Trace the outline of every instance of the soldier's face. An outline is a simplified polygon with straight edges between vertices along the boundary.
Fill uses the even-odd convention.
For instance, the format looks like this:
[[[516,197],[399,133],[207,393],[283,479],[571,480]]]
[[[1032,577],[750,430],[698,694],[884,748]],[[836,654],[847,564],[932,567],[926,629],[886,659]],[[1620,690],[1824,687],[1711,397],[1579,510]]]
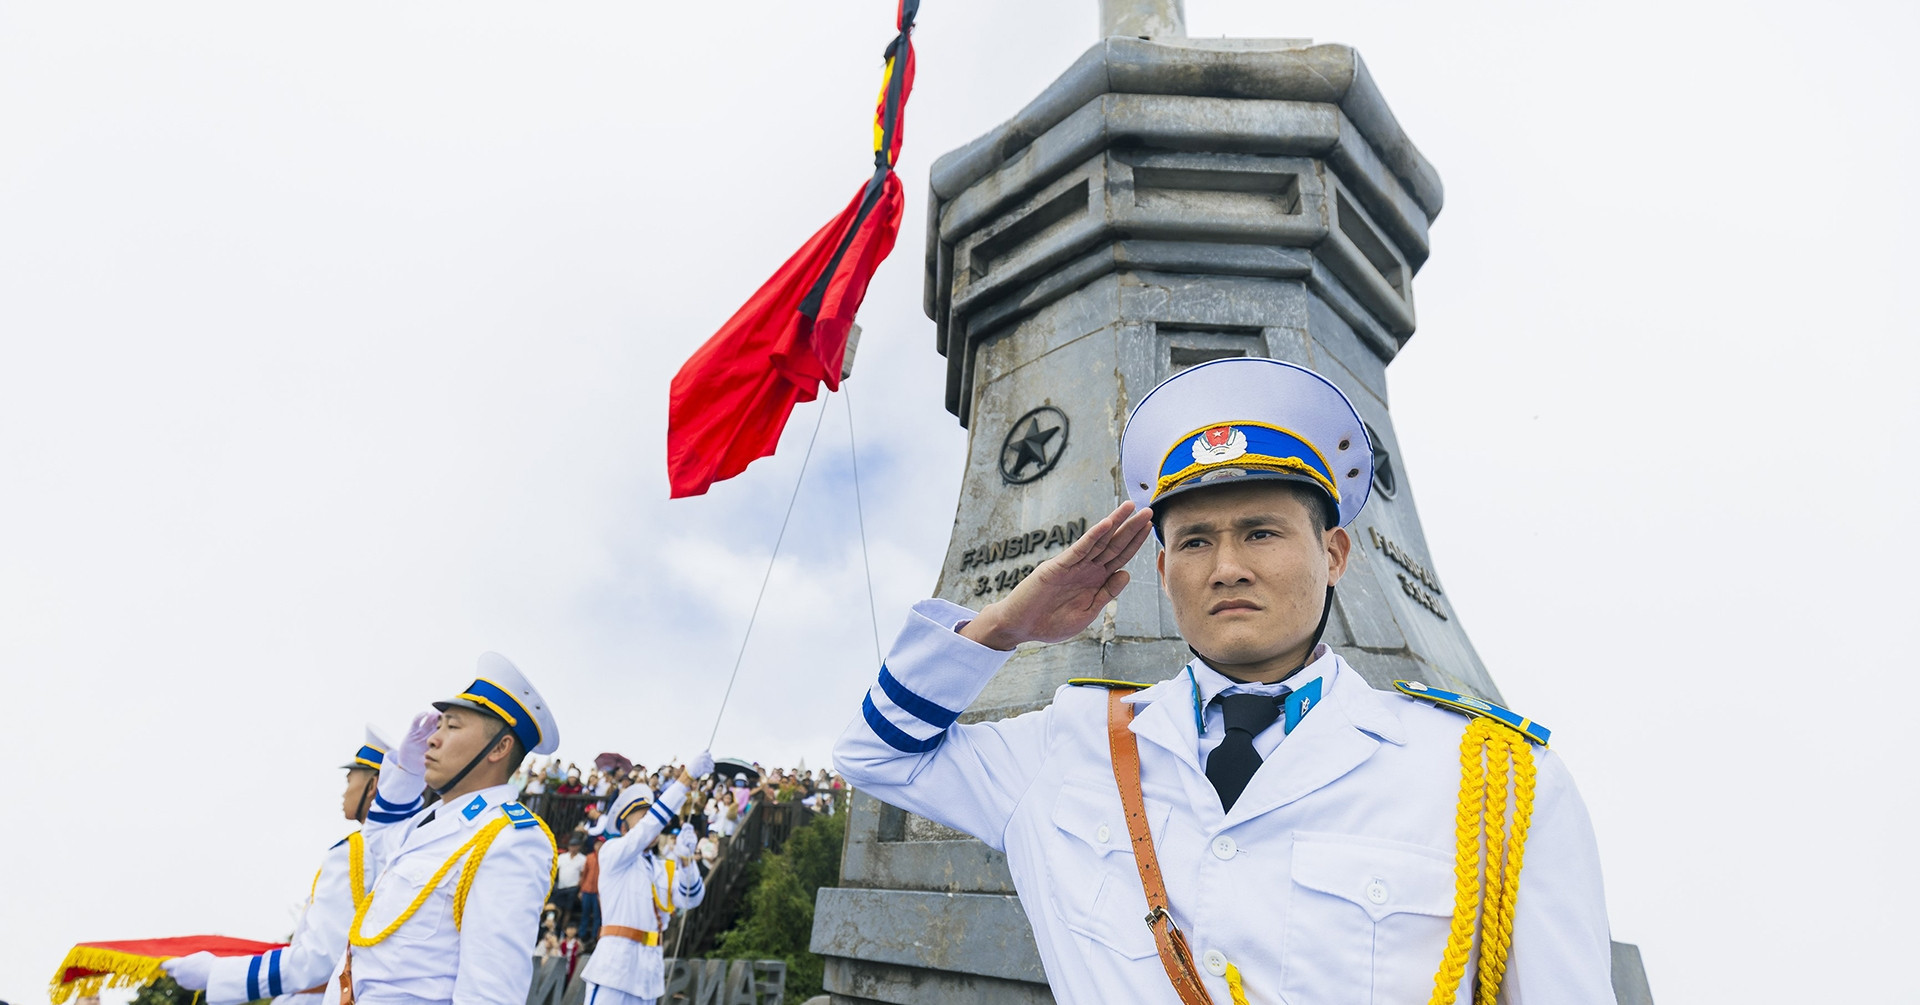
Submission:
[[[373,784],[377,778],[377,773],[367,768],[356,768],[348,770],[342,805],[344,817],[348,820],[358,820],[363,801],[367,800],[367,786]]]
[[[430,739],[424,759],[426,784],[437,789],[443,786],[460,770],[494,740],[501,724],[499,720],[458,707],[451,707],[442,713],[437,729]]]
[[[1321,616],[1326,591],[1344,572],[1351,544],[1344,529],[1317,530],[1307,502],[1288,490],[1269,484],[1254,483],[1199,492],[1172,500],[1163,520],[1164,545],[1157,564],[1183,638],[1217,668],[1248,679],[1275,678],[1297,666]]]

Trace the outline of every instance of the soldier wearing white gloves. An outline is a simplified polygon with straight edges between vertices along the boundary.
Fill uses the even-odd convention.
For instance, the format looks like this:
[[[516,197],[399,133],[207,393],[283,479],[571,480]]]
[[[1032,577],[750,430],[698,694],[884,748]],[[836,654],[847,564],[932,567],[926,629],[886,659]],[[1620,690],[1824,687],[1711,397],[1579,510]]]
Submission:
[[[642,785],[628,789],[617,798],[606,817],[621,832],[598,850],[603,921],[598,944],[582,974],[588,984],[586,1005],[653,1005],[664,993],[664,957],[660,939],[673,912],[697,907],[704,899],[704,886],[694,858],[698,840],[691,826],[684,827],[667,855],[656,854],[654,846],[674,820],[697,779],[711,773],[715,765],[710,753],[703,752],[655,797]]]
[[[162,966],[183,989],[205,991],[206,1005],[232,1005],[271,997],[277,1005],[319,1005],[320,993],[346,947],[348,926],[369,878],[363,836],[357,829],[328,849],[287,946],[258,956],[216,957],[206,951],[166,961]],[[347,778],[342,807],[344,817],[357,825],[366,822],[378,774],[390,745],[368,726],[364,742],[345,765]]]
[[[417,717],[403,742],[383,766],[367,829],[367,850],[379,877],[349,928],[347,953],[328,988],[326,1003],[349,1005],[524,1005],[529,990],[541,908],[551,890],[557,848],[544,823],[517,802],[510,778],[528,753],[549,754],[559,745],[557,726],[543,698],[506,657],[489,652],[480,658],[477,677],[459,694]],[[423,796],[431,788],[439,803],[427,810]]]

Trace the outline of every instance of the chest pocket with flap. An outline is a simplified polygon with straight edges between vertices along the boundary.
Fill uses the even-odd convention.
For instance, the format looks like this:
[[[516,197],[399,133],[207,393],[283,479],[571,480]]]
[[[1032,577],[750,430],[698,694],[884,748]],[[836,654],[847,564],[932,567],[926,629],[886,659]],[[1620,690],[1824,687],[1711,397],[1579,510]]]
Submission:
[[[369,936],[383,929],[409,905],[445,861],[450,851],[418,851],[397,856],[374,886],[375,902],[370,908],[361,932]],[[401,941],[424,941],[432,938],[444,924],[451,925],[451,893],[460,868],[456,865],[420,907],[390,938]]]
[[[1455,886],[1451,855],[1422,846],[1359,836],[1301,832],[1294,836],[1282,984],[1284,994],[1325,994],[1327,989],[1342,989],[1328,1000],[1388,1003],[1426,1000],[1441,959],[1452,914]]]
[[[1058,791],[1050,819],[1058,830],[1062,854],[1049,856],[1054,907],[1070,930],[1128,959],[1141,959],[1157,954],[1153,938],[1144,921],[1147,906],[1118,793],[1068,781]],[[1145,804],[1151,834],[1162,836],[1172,807],[1150,801]]]

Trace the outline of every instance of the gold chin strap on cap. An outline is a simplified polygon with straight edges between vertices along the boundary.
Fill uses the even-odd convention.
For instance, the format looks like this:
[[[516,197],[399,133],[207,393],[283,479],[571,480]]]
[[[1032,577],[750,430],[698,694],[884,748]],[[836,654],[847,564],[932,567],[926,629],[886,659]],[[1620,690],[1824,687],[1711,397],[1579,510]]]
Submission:
[[[1505,971],[1510,950],[1521,867],[1535,793],[1536,771],[1529,739],[1523,734],[1492,717],[1473,718],[1464,731],[1460,753],[1462,776],[1456,819],[1456,893],[1449,935],[1429,1005],[1452,1005],[1471,953],[1476,917],[1479,921],[1480,947],[1474,997],[1475,1005],[1494,1005]]]

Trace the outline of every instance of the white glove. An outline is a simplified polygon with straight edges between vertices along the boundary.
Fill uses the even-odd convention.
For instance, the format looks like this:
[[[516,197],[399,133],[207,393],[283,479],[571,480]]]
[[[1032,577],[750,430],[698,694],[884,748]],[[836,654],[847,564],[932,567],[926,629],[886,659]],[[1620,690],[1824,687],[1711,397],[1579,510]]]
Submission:
[[[441,716],[438,711],[425,711],[414,718],[405,736],[398,745],[393,755],[396,766],[406,773],[417,776],[424,776],[424,756],[430,739],[437,729]]]
[[[683,865],[689,862],[696,854],[698,837],[693,826],[689,824],[684,826],[679,833],[674,855]]]
[[[216,958],[213,954],[203,951],[186,956],[165,960],[161,965],[170,977],[184,989],[195,991],[204,991],[208,987],[212,967]]]
[[[703,750],[693,758],[687,769],[690,774],[697,779],[710,775],[715,769],[715,761],[710,751]]]

